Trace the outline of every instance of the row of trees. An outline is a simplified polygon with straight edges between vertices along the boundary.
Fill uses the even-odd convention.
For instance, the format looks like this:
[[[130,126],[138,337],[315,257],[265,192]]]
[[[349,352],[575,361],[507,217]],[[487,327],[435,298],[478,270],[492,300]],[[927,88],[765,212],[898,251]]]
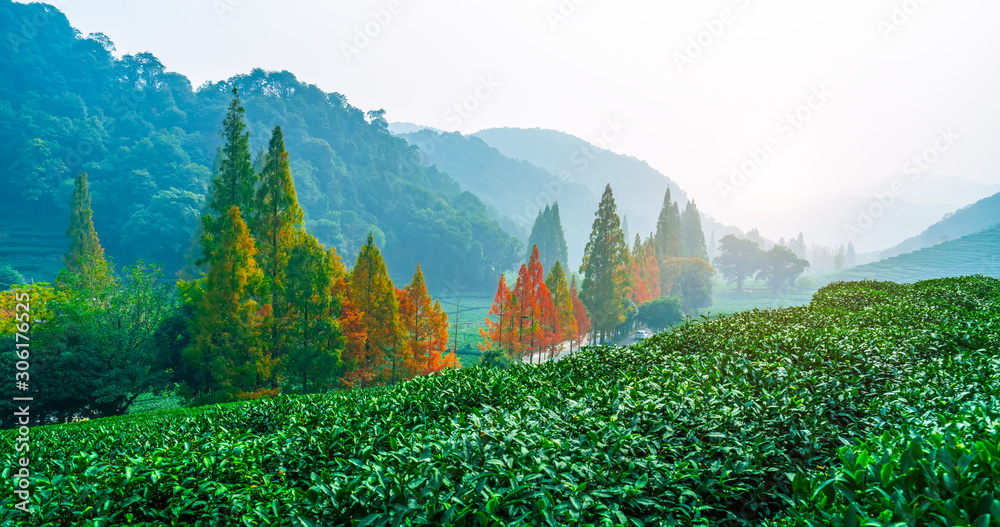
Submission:
[[[623,221],[618,214],[612,190],[608,184],[599,204],[580,270],[582,281],[578,294],[574,274],[567,289],[563,260],[567,255],[557,204],[546,208],[537,217],[529,243],[533,242],[528,263],[521,268],[514,288],[509,290],[505,276],[501,277],[480,346],[484,351],[500,349],[515,359],[537,351],[553,354],[565,343],[572,345],[586,339],[605,341],[639,321],[658,329],[668,326],[680,318],[681,309],[691,312],[711,304],[712,278],[716,273],[706,261],[707,250],[697,208],[691,201],[682,214],[667,189],[656,230],[644,240],[636,233],[631,250],[626,243]],[[551,272],[543,282],[544,262],[551,262]]]
[[[18,294],[29,292],[35,324],[30,328],[33,345],[31,394],[40,419],[123,413],[141,394],[179,384],[183,395],[194,405],[271,395],[280,391],[306,393],[342,386],[347,387],[391,383],[459,364],[454,354],[447,355],[447,316],[439,302],[430,299],[419,264],[409,285],[398,289],[390,279],[382,256],[371,233],[349,272],[333,248],[325,248],[304,227],[280,126],[274,128],[258,169],[250,162],[249,139],[238,94],[235,90],[222,130],[224,144],[195,246],[197,257],[188,270],[200,276],[170,287],[157,270],[141,263],[120,272],[106,258],[94,225],[87,174],[77,175],[71,200],[70,244],[59,279],[53,284],[20,285],[0,295],[0,310],[14,314]],[[0,333],[10,339],[16,328],[12,317],[3,317]]]
[[[793,286],[796,279],[811,265],[808,261],[800,258],[788,247],[777,245],[766,251],[762,250],[757,242],[728,235],[721,239],[719,244],[720,254],[714,261],[716,268],[730,283],[734,283],[738,292],[743,291],[744,282],[751,278],[767,281],[773,291],[781,291]]]

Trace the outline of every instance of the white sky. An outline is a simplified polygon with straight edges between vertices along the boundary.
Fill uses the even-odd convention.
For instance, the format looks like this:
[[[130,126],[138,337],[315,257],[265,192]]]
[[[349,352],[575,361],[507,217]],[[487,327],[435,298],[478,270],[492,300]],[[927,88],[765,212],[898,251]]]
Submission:
[[[101,31],[114,40],[119,54],[151,51],[171,70],[187,75],[195,86],[256,68],[292,71],[299,79],[345,95],[352,104],[364,110],[385,108],[389,121],[406,121],[467,133],[498,126],[553,128],[589,139],[596,138],[609,118],[629,125],[610,149],[644,159],[684,187],[705,211],[726,222],[750,228],[758,215],[797,209],[902,172],[907,159],[933,145],[939,128],[950,127],[960,136],[930,171],[986,183],[1000,183],[997,154],[1000,116],[1000,2],[984,0],[664,0],[397,0],[360,1],[260,0],[52,0],[84,34]],[[717,185],[729,177],[731,167],[749,160],[745,149],[760,146],[773,137],[779,148],[747,182],[725,200]],[[790,138],[776,129],[783,115],[806,102],[812,87],[834,93]],[[681,72],[674,56],[727,9],[732,13],[718,36]],[[473,94],[484,76],[500,84],[466,119],[447,115],[448,110]],[[367,45],[346,60],[343,47],[390,5],[397,6]],[[888,36],[883,35],[896,7],[915,11]],[[550,14],[561,7],[569,16],[553,25]]]

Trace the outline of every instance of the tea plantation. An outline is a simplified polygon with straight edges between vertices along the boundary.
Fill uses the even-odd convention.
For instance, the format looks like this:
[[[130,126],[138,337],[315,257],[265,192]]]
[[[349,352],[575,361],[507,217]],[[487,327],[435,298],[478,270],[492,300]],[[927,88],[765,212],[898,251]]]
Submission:
[[[656,525],[1000,525],[1000,280],[976,277],[937,280],[908,285],[880,282],[837,283],[819,290],[809,306],[746,312],[708,322],[685,325],[627,349],[589,348],[569,359],[540,366],[519,365],[507,370],[466,368],[385,388],[158,412],[32,429],[35,515],[29,519],[12,510],[13,497],[2,501],[2,525]]]

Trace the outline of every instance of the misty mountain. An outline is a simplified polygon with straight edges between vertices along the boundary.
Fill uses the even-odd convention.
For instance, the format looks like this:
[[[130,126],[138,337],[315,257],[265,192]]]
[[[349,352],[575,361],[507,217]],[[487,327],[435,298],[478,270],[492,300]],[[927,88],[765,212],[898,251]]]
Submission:
[[[933,246],[939,243],[969,235],[991,227],[1000,223],[1000,192],[955,211],[920,233],[879,254],[883,259]]]
[[[562,132],[544,129],[496,128],[479,131],[472,136],[479,138],[508,157],[525,161],[543,168],[562,180],[583,185],[595,196],[601,196],[606,184],[611,184],[620,215],[627,217],[630,236],[639,233],[644,237],[654,230],[665,192],[669,185],[672,200],[679,202],[682,211],[688,199],[687,193],[668,177],[654,169],[645,161],[597,147],[578,137]],[[736,227],[720,224],[702,210],[702,226],[707,241],[715,234],[716,241],[729,233],[743,236],[743,231]],[[566,206],[558,197],[565,224]],[[588,229],[593,217],[591,213]]]
[[[508,222],[514,225],[508,230],[517,234],[525,241],[540,210],[547,204],[559,201],[563,227],[569,251],[569,267],[574,270],[579,266],[590,232],[592,222],[599,200],[587,187],[579,183],[564,182],[548,171],[523,160],[516,160],[505,156],[478,137],[462,135],[458,133],[440,133],[427,129],[419,132],[399,135],[419,148],[425,162],[450,175],[463,189],[476,195],[488,206],[495,208],[503,217],[498,219],[506,228]]]

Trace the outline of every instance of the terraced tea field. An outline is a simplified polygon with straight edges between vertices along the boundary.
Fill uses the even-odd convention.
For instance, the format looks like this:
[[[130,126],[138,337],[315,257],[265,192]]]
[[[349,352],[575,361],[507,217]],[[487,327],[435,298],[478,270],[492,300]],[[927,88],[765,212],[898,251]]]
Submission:
[[[591,348],[560,362],[502,370],[471,367],[383,388],[150,413],[32,429],[36,515],[30,520],[15,515],[8,498],[2,507],[3,525],[609,525],[1000,525],[1000,280],[979,277],[938,280],[909,285],[880,282],[840,283],[822,288],[807,307],[753,311],[680,327],[630,348]]]

